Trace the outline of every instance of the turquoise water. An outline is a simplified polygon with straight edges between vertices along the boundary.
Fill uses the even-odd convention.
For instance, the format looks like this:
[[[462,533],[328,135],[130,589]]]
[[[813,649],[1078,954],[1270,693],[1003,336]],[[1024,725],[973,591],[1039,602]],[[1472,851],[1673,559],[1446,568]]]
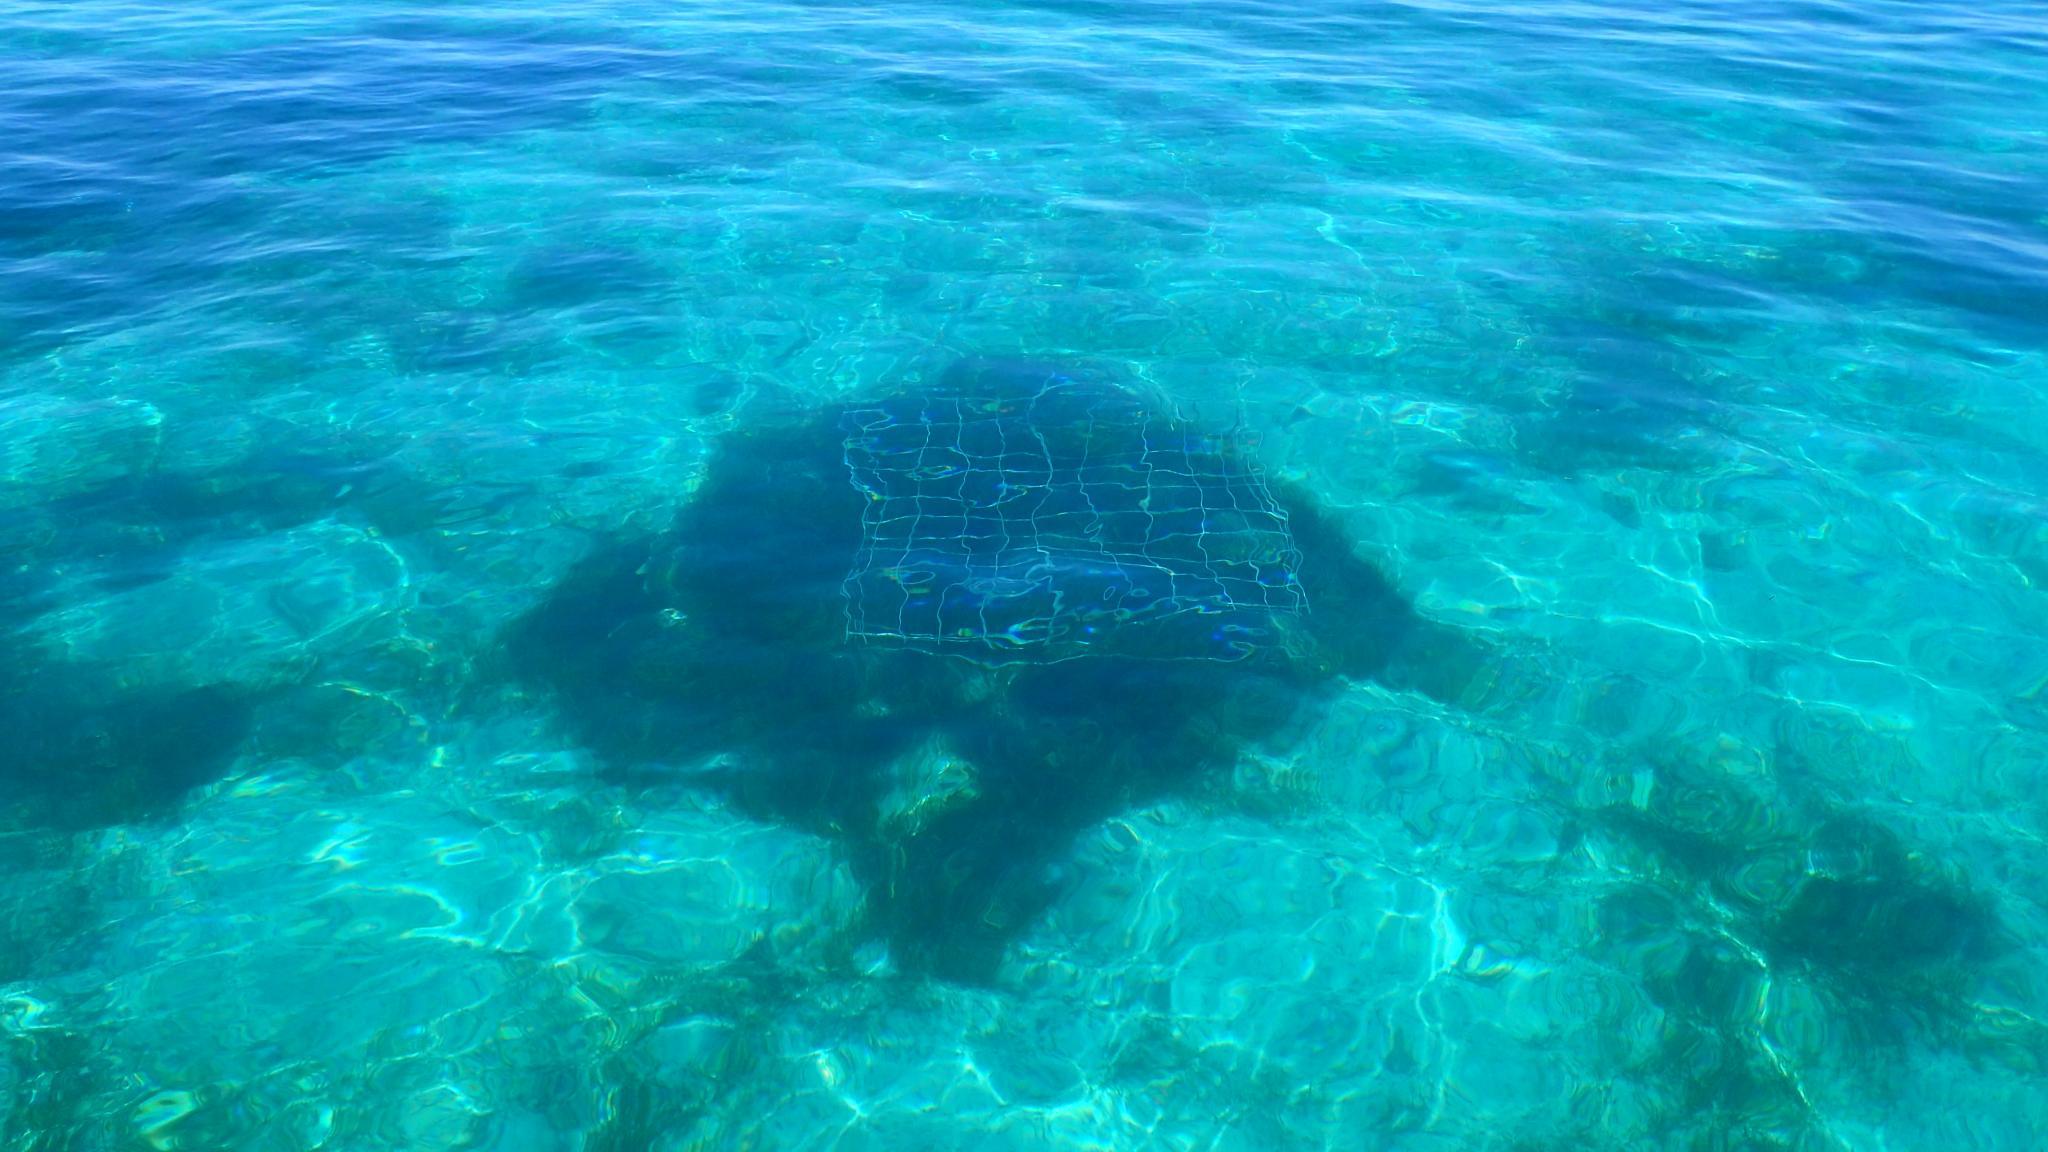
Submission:
[[[2048,99],[2048,28],[2031,2],[1021,3],[150,6],[83,0],[0,6],[0,1127],[0,1149],[109,1149],[2034,1149],[2048,1125]],[[861,537],[836,414],[959,378],[1056,371],[1154,396],[1249,443],[1299,548],[1310,610],[1253,659],[1005,665],[849,643],[840,588]]]

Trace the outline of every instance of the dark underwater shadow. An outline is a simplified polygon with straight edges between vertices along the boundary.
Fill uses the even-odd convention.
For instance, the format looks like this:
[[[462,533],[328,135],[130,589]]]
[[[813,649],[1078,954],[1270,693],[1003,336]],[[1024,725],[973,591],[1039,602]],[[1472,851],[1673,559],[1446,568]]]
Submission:
[[[355,707],[356,696],[320,686],[316,675],[262,683],[238,682],[232,665],[197,671],[187,680],[138,684],[132,667],[72,659],[35,626],[43,614],[172,579],[210,550],[287,533],[329,517],[361,524],[393,540],[473,514],[460,487],[429,485],[391,458],[386,442],[361,437],[295,439],[281,432],[245,455],[207,468],[170,470],[142,467],[48,501],[0,509],[0,692],[0,832],[74,832],[169,817],[193,789],[219,780],[242,754],[295,757],[328,766],[357,753],[367,736],[392,727],[384,706]],[[423,670],[411,659],[380,661],[372,651],[356,670],[407,684],[419,683]]]
[[[252,469],[251,474],[137,472],[53,501],[0,511],[0,551],[9,557],[8,572],[0,576],[0,834],[32,830],[64,834],[163,817],[192,789],[221,778],[258,727],[259,711],[278,692],[230,683],[131,685],[120,668],[58,659],[27,634],[33,620],[81,593],[111,594],[170,578],[191,547],[204,541],[279,531],[314,518],[335,504],[331,490],[361,473],[295,457],[273,469]]]
[[[0,748],[0,833],[27,830],[75,832],[159,817],[172,809],[189,790],[222,777],[249,735],[263,694],[233,684],[128,688],[103,669],[27,659],[16,638],[0,631]]]
[[[571,736],[600,755],[610,782],[639,789],[711,789],[756,818],[804,827],[837,840],[867,891],[871,924],[903,971],[971,982],[991,978],[1009,941],[1061,893],[1073,836],[1124,809],[1198,788],[1250,747],[1280,736],[1350,678],[1370,678],[1458,703],[1495,663],[1483,644],[1423,619],[1381,574],[1356,554],[1338,515],[1317,509],[1300,490],[1275,492],[1290,511],[1311,610],[1287,645],[1232,662],[1092,657],[1047,664],[987,667],[956,657],[849,645],[841,586],[860,540],[863,497],[848,482],[838,413],[752,413],[746,429],[726,436],[701,488],[665,534],[606,542],[504,635],[502,674],[549,697]],[[971,785],[934,799],[912,821],[900,818],[906,761],[933,745],[973,767]]]

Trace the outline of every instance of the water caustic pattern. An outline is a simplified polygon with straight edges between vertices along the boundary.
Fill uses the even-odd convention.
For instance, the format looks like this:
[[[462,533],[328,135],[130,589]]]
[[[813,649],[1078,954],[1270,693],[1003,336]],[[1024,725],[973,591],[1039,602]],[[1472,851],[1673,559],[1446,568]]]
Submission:
[[[982,3],[155,6],[89,1],[0,6],[0,1149],[53,1149],[1639,1149],[2034,1149],[2048,1113],[2048,497],[2048,35],[2029,3]],[[955,387],[1063,378],[1225,419],[1174,428],[1262,484],[1219,531],[1309,607],[1238,621],[1266,630],[1226,661],[1091,644],[1072,659],[1007,663],[849,637],[847,585],[871,530],[847,420]],[[924,541],[955,567],[977,556],[966,535]],[[1077,538],[1116,556],[1122,520]]]

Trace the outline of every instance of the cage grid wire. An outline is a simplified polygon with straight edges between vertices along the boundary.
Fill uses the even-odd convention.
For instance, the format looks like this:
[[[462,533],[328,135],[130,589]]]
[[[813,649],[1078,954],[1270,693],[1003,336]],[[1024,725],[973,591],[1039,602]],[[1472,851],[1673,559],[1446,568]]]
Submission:
[[[899,396],[845,414],[845,461],[852,484],[866,496],[861,543],[844,586],[848,639],[994,661],[1054,661],[1109,651],[1185,659],[1237,659],[1273,642],[1272,619],[1308,609],[1287,515],[1271,495],[1242,426],[1220,433],[1203,430],[1122,389],[1051,373],[1031,387]]]

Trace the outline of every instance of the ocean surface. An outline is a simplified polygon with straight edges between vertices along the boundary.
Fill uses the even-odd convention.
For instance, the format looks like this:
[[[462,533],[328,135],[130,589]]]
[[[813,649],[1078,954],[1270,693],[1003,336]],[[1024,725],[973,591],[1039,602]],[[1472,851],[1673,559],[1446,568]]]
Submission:
[[[1361,1150],[2037,1150],[2048,1123],[2048,15],[2036,0],[1304,0],[312,4],[0,2],[0,1150]],[[1022,473],[962,438],[972,468],[895,469],[884,439],[971,394],[1009,395],[1081,380],[1093,444],[1174,442],[1250,486],[1219,512],[1220,479],[1151,490],[1144,513],[1201,515],[1205,564],[1257,563],[1305,612],[1175,588],[1176,621],[1253,621],[1127,651],[1078,632],[1058,660],[1030,659],[1048,618],[1150,637],[1143,607],[930,625],[906,614],[951,562],[872,565],[882,486]],[[905,597],[887,618],[848,613],[853,593]],[[1102,602],[1154,596],[1119,576]]]

